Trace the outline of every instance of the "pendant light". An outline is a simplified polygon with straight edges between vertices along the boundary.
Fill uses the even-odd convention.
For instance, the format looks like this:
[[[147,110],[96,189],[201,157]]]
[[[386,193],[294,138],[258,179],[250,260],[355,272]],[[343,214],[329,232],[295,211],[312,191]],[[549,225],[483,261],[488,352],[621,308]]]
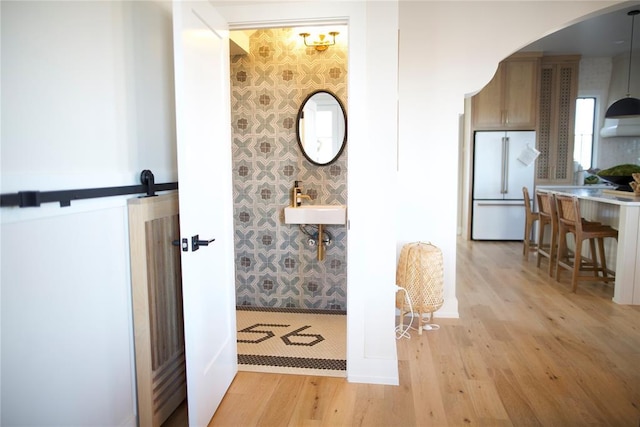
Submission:
[[[640,14],[640,10],[633,10],[627,13],[632,17],[631,34],[629,55],[628,74],[627,92],[626,97],[614,102],[607,110],[605,116],[607,118],[623,118],[636,116],[640,116],[640,99],[631,97],[630,86],[631,76],[633,44],[634,24],[635,15]]]

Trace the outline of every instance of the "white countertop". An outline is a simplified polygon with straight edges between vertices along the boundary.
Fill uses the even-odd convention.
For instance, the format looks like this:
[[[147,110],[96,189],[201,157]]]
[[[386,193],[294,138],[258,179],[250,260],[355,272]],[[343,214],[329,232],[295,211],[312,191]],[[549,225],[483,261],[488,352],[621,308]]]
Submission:
[[[635,196],[633,192],[629,192],[629,196],[621,195],[618,191],[615,195],[602,190],[612,190],[613,187],[605,185],[588,185],[586,186],[539,186],[535,188],[538,190],[571,195],[582,199],[623,206],[636,206],[640,207],[640,197]]]

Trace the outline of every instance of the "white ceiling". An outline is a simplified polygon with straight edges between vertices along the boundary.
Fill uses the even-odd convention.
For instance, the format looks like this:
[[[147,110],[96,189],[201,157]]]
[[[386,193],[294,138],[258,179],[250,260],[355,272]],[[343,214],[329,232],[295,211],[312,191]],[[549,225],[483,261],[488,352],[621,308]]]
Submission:
[[[605,56],[613,56],[623,53],[628,53],[631,30],[632,19],[626,12],[640,9],[640,3],[630,2],[628,6],[610,13],[604,14],[578,23],[549,35],[525,47],[521,51],[541,51],[547,54],[557,55],[568,54],[579,54],[584,57]],[[640,15],[635,15],[635,22],[633,48],[634,52],[640,49]]]

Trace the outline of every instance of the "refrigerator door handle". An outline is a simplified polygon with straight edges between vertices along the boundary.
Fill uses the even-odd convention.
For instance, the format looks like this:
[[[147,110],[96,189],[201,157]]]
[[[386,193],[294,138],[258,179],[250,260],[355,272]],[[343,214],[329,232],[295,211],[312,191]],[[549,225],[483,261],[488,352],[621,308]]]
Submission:
[[[506,137],[502,137],[501,164],[501,174],[500,189],[500,193],[503,194],[505,193],[504,188],[505,190],[505,181],[506,177],[505,173],[506,165]]]
[[[509,171],[509,158],[510,160],[509,153],[509,137],[504,137],[504,145],[503,156],[504,160],[503,167],[503,178],[502,183],[503,181],[502,193],[507,195],[509,187],[508,183]]]
[[[475,201],[477,207],[478,206],[521,206],[525,207],[524,201]]]

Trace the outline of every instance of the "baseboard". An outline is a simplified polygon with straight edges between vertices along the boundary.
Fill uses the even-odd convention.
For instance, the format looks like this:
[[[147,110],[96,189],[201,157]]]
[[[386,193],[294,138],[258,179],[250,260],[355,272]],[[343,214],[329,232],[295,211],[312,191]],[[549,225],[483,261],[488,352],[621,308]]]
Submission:
[[[355,383],[360,383],[386,385],[399,385],[398,363],[398,359],[362,359],[354,360],[348,356],[347,359],[347,381]]]
[[[347,374],[347,381],[351,383],[358,383],[380,385],[399,385],[399,382],[397,378],[389,377],[377,377],[363,376],[365,377],[358,376],[354,376]]]

